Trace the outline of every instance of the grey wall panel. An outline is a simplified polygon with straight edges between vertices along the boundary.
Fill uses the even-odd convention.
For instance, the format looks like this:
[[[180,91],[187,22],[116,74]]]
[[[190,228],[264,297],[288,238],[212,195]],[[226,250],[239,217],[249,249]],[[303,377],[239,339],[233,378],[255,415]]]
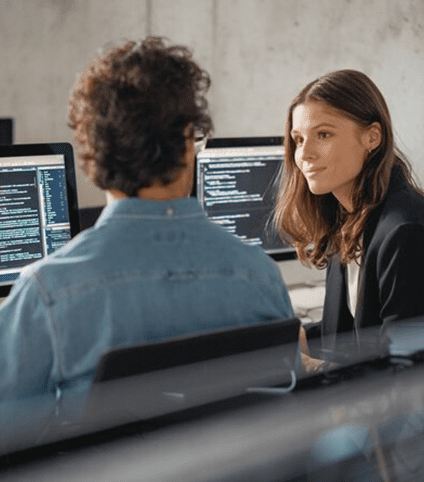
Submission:
[[[211,73],[213,83],[209,98],[217,135],[277,135],[282,133],[287,108],[294,95],[308,82],[328,71],[343,68],[359,69],[370,75],[383,92],[390,107],[399,144],[409,158],[424,185],[424,0],[120,0],[0,0],[0,116],[15,117],[15,142],[70,141],[70,133],[66,123],[66,102],[76,74],[101,46],[127,38],[141,39],[148,34],[168,36],[173,42],[185,44],[194,50],[195,59]],[[78,180],[80,205],[89,206],[104,203],[104,196],[79,173]]]

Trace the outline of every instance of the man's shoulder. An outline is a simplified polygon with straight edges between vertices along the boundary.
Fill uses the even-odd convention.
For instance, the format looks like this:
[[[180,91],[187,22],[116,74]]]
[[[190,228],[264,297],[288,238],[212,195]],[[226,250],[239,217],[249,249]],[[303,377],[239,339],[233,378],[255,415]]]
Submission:
[[[47,256],[26,266],[21,272],[19,278],[22,282],[38,284],[42,282],[57,287],[66,282],[68,275],[76,270],[81,276],[84,269],[84,260],[88,254],[86,248],[88,246],[92,252],[96,250],[95,244],[88,242],[87,233],[84,231],[71,240],[65,245],[61,247]]]

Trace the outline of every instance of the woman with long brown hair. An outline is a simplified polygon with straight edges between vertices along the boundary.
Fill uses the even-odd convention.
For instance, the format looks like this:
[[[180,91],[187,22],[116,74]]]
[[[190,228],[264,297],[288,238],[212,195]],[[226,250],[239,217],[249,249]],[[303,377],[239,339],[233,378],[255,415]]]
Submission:
[[[322,346],[329,359],[337,361],[349,360],[352,353],[385,353],[384,335],[390,323],[424,314],[424,284],[419,281],[424,269],[424,195],[412,178],[410,165],[403,154],[395,147],[390,116],[385,100],[376,85],[362,72],[351,70],[343,70],[330,73],[308,84],[293,101],[288,111],[285,134],[285,160],[281,175],[275,215],[275,222],[284,240],[296,247],[298,258],[305,264],[327,269],[325,302],[321,328]],[[368,337],[364,328],[377,327],[377,336]]]

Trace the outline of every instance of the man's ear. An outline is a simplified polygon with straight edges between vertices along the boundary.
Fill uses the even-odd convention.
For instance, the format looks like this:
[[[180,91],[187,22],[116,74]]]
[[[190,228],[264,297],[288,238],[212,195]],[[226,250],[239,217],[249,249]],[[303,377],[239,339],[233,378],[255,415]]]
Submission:
[[[366,141],[368,151],[370,152],[378,148],[380,145],[382,141],[382,131],[381,124],[378,122],[374,122],[367,128]]]

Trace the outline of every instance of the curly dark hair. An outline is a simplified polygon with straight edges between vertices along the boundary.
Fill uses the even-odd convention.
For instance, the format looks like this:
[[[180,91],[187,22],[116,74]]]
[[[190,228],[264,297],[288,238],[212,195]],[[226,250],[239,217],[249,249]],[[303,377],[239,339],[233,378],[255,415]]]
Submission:
[[[194,132],[207,136],[212,132],[213,124],[207,111],[208,105],[205,95],[211,84],[209,75],[192,60],[192,52],[184,46],[166,46],[167,38],[149,37],[140,43],[128,41],[123,45],[110,48],[97,56],[79,75],[69,98],[68,109],[68,124],[72,130],[82,168],[88,177],[100,188],[106,190],[113,189],[121,191],[130,196],[136,196],[138,190],[152,185],[157,182],[168,184],[173,180],[182,166],[185,147],[184,127],[191,125]]]

